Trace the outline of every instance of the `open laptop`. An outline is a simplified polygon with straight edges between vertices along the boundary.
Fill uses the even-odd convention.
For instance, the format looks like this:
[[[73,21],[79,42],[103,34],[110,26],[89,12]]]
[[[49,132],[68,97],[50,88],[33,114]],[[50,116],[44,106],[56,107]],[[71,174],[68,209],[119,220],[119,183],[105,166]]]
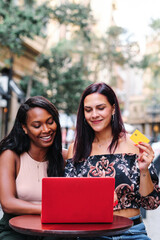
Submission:
[[[114,199],[115,179],[110,177],[76,177],[72,178],[66,177],[48,177],[42,179],[42,205],[41,222],[44,223],[105,223],[113,221],[113,205]]]

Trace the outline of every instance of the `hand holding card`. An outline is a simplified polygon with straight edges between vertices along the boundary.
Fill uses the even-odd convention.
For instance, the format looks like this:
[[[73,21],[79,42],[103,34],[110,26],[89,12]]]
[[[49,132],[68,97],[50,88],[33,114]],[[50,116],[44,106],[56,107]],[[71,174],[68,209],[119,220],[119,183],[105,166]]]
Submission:
[[[130,138],[135,144],[139,144],[137,143],[141,142],[149,143],[150,140],[138,130],[135,130],[131,136],[130,137]]]

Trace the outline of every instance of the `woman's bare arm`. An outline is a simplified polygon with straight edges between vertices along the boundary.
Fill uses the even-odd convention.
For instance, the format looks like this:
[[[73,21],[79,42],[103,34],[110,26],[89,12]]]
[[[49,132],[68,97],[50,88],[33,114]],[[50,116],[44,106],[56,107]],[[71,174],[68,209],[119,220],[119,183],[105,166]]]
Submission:
[[[22,200],[21,200],[17,198],[16,189],[16,164],[18,160],[19,156],[12,151],[10,150],[5,150],[0,156],[0,201],[3,211],[10,214],[18,214],[16,215],[25,214],[40,214],[41,212],[41,204],[36,204]]]

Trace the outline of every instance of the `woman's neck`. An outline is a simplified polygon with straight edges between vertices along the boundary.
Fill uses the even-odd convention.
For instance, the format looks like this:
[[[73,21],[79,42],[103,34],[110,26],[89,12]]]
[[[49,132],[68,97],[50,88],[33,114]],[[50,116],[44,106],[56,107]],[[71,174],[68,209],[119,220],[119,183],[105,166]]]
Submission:
[[[113,136],[111,132],[112,131],[106,131],[108,132],[104,131],[106,132],[99,132],[95,133],[95,137],[93,142],[100,145],[103,145],[108,143],[109,144],[112,142]]]
[[[28,151],[29,156],[33,159],[40,162],[43,162],[47,160],[46,158],[47,152],[48,149],[39,149],[35,148],[37,149],[30,148]]]

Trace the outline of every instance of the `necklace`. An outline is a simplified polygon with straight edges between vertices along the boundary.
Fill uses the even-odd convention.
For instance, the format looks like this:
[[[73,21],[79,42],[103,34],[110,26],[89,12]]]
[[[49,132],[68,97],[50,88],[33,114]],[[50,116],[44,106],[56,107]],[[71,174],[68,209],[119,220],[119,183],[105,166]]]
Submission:
[[[40,172],[39,174],[40,168],[39,170],[40,164],[42,162],[38,162],[40,163],[37,163],[36,167],[37,165],[37,176],[38,180],[37,178],[38,182],[40,182]]]
[[[37,172],[37,181],[40,182],[41,180],[40,171],[41,173],[40,166],[43,166],[43,163],[47,162],[46,161],[46,157],[43,157],[45,158],[41,161],[38,161],[34,159],[29,151],[28,150],[28,155],[33,159],[36,166]]]
[[[100,148],[106,145],[109,145],[106,143],[101,143],[103,144],[98,144],[99,149]]]
[[[28,155],[34,160],[37,162],[40,162],[38,163],[46,161],[46,154],[41,161],[39,161],[34,158],[33,157],[31,153],[29,152],[31,151],[28,151]]]
[[[111,140],[107,141],[106,141],[102,143],[96,142],[97,146],[100,148],[104,147],[102,146],[107,146],[108,148],[109,144],[110,146]]]

